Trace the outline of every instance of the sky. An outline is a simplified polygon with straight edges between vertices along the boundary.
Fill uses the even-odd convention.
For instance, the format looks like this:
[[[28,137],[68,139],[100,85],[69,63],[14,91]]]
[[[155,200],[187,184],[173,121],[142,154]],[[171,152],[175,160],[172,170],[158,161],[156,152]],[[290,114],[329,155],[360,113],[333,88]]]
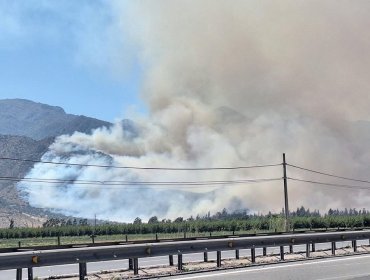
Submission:
[[[115,31],[115,14],[108,1],[70,1],[66,0],[54,1],[33,0],[27,1],[14,1],[0,0],[0,99],[15,98],[22,98],[61,107],[68,113],[93,117],[108,121],[129,117],[133,112],[145,115],[146,109],[139,96],[141,75],[140,65],[137,61],[134,47],[129,47],[129,41],[125,39],[125,35]],[[121,63],[113,63],[118,59]],[[118,49],[126,51],[119,53]]]

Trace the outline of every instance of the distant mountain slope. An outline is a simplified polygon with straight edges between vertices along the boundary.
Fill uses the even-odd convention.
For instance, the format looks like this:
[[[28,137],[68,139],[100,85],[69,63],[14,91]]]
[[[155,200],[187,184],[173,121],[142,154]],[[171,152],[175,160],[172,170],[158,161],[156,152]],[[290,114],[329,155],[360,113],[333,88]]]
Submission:
[[[79,116],[68,114],[60,107],[51,106],[27,100],[19,99],[5,99],[0,101],[0,157],[5,157],[40,160],[42,156],[47,150],[57,136],[64,134],[71,134],[77,131],[88,133],[93,129],[104,126],[111,126],[111,123],[83,116]],[[19,178],[24,178],[33,166],[33,162],[27,162],[4,160],[0,160],[0,227],[8,226],[10,217],[14,219],[16,226],[23,226],[28,225],[39,226],[42,221],[42,217],[51,214],[42,209],[32,208],[23,198],[16,186],[17,181],[11,180],[7,180],[6,177]],[[132,127],[130,121],[123,121],[122,126],[128,129]]]
[[[53,141],[53,137],[38,141],[32,139],[28,137],[18,136],[0,135],[0,149],[1,153],[0,157],[20,158],[27,159],[40,160],[42,156],[47,150],[49,146]],[[4,160],[0,160],[0,178],[8,177],[19,178],[23,178],[32,167],[34,163],[27,162]],[[16,196],[17,190],[13,186],[15,182],[4,180],[0,180],[0,198],[5,200],[14,202],[13,200],[17,201],[18,197]]]
[[[23,99],[5,99],[0,101],[0,134],[7,135],[13,135],[24,136],[39,140],[64,134],[70,134],[76,131],[88,133],[95,128],[103,126],[110,126],[111,123],[88,117],[69,114],[66,114],[62,108],[43,104]]]
[[[19,192],[16,187],[17,182],[3,179],[7,177],[18,178],[23,178],[33,166],[33,163],[29,162],[14,161],[8,160],[0,160],[0,227],[3,227],[7,225],[9,217],[13,217],[17,226],[23,226],[30,223],[37,225],[36,221],[32,219],[24,213],[33,214],[43,214],[40,210],[35,209],[31,207],[20,197]],[[39,141],[23,136],[0,135],[0,157],[21,158],[40,160],[42,156],[47,150],[50,144],[53,142],[54,138],[47,138]]]

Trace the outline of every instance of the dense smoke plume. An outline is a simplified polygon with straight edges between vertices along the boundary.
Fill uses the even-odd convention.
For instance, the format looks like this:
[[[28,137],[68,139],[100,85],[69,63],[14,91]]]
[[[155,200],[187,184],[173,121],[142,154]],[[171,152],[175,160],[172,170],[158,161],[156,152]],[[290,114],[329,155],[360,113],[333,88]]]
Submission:
[[[127,130],[119,123],[110,129],[99,129],[88,135],[80,133],[59,137],[43,159],[75,163],[126,166],[182,167],[214,167],[280,163],[284,151],[290,163],[347,176],[367,178],[370,159],[370,107],[370,36],[368,30],[370,23],[370,1],[239,1],[205,0],[201,1],[137,1],[128,3],[116,2],[112,8],[117,20],[112,24],[113,36],[123,36],[135,46],[143,71],[142,97],[148,103],[149,118],[135,120],[135,129]],[[266,183],[211,187],[190,187],[124,186],[118,187],[63,185],[56,187],[26,183],[19,184],[32,205],[53,208],[61,212],[90,217],[94,211],[101,218],[131,222],[137,215],[145,219],[154,215],[171,218],[217,211],[225,207],[230,209],[247,208],[257,211],[279,210],[283,207],[282,181]],[[27,177],[109,181],[174,181],[229,180],[282,177],[282,166],[261,169],[206,171],[161,171],[135,170],[88,167],[83,168],[37,164]],[[290,181],[289,185],[290,205],[321,209],[344,207],[366,207],[370,201],[370,191],[326,187]],[[289,168],[289,176],[334,182],[331,178],[315,176]]]

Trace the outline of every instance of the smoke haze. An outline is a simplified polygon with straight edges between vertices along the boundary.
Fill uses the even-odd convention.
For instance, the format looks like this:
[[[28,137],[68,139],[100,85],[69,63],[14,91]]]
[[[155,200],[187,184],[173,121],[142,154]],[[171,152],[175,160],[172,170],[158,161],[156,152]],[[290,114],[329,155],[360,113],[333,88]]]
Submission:
[[[135,129],[125,129],[120,122],[110,129],[97,129],[90,135],[78,133],[58,138],[42,159],[75,163],[125,166],[188,167],[192,168],[282,163],[281,154],[285,152],[290,163],[351,177],[368,178],[370,126],[369,120],[370,76],[370,1],[224,1],[220,0],[180,1],[137,1],[123,4],[119,0],[111,5],[116,19],[112,24],[111,36],[123,37],[135,46],[144,76],[141,95],[149,107],[149,117],[135,120]],[[165,188],[156,186],[80,186],[72,184],[53,187],[22,182],[19,186],[33,206],[52,208],[59,212],[90,217],[96,212],[100,218],[122,221],[132,221],[137,215],[145,219],[155,215],[170,218],[215,212],[225,207],[230,209],[247,208],[257,211],[281,210],[283,204],[282,181],[265,183],[210,187],[169,186]],[[235,180],[257,178],[282,178],[282,166],[260,169],[205,171],[183,171],[135,170],[89,167],[55,166],[37,164],[27,177],[107,181],[168,181]],[[290,205],[321,209],[344,207],[366,207],[370,201],[370,192],[317,186],[291,181],[289,185]],[[329,181],[334,181],[290,169],[288,176]]]

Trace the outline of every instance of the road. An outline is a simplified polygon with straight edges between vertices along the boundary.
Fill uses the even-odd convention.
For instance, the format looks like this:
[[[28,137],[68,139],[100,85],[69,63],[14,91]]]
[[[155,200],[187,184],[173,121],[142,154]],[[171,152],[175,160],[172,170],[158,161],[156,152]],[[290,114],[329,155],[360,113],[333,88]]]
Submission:
[[[291,263],[284,263],[233,270],[227,270],[215,272],[194,274],[185,276],[170,277],[162,278],[164,280],[197,280],[215,280],[219,279],[236,280],[243,280],[247,279],[260,280],[272,279],[277,280],[347,280],[361,280],[370,279],[370,255],[358,255],[356,256],[344,257],[328,259],[307,261]]]
[[[48,267],[34,268],[34,277],[45,277],[59,275],[78,274],[78,264],[72,264],[70,265]],[[128,260],[120,260],[118,261],[113,261],[92,263],[88,263],[87,266],[88,273],[94,272],[98,272],[102,270],[107,270],[128,269]],[[139,259],[139,266],[143,268],[146,267],[168,264],[168,256],[164,256],[160,257],[156,257]],[[183,262],[194,262],[203,260],[203,253],[198,253],[196,254],[188,254],[183,256]],[[0,271],[0,280],[8,280],[15,279],[15,270],[10,270],[6,271]],[[226,251],[222,253],[222,258],[235,258],[235,251]],[[278,246],[266,249],[268,254],[279,254],[280,250]],[[316,250],[325,249],[330,249],[330,244],[325,243],[323,244],[316,244]],[[240,257],[246,256],[250,256],[250,249],[240,250]],[[337,242],[337,248],[344,247],[350,245],[350,242]],[[305,251],[305,245],[294,246],[294,251]],[[209,252],[209,260],[216,260],[216,252]],[[368,241],[359,241],[357,245],[368,245]],[[23,271],[23,279],[27,279],[27,272],[25,268]],[[256,255],[262,255],[262,249],[256,249]],[[275,267],[275,265],[270,265],[267,267]],[[286,252],[288,252],[288,247],[285,248]],[[174,256],[174,261],[176,262],[176,256]],[[369,269],[370,273],[370,265],[368,263]],[[192,280],[197,278],[188,278]],[[302,278],[293,278],[297,280]],[[263,279],[271,279],[269,278],[260,278]],[[290,279],[288,278],[280,278],[283,279]],[[306,278],[309,279],[316,279],[314,278]],[[326,262],[328,260],[321,260]]]

